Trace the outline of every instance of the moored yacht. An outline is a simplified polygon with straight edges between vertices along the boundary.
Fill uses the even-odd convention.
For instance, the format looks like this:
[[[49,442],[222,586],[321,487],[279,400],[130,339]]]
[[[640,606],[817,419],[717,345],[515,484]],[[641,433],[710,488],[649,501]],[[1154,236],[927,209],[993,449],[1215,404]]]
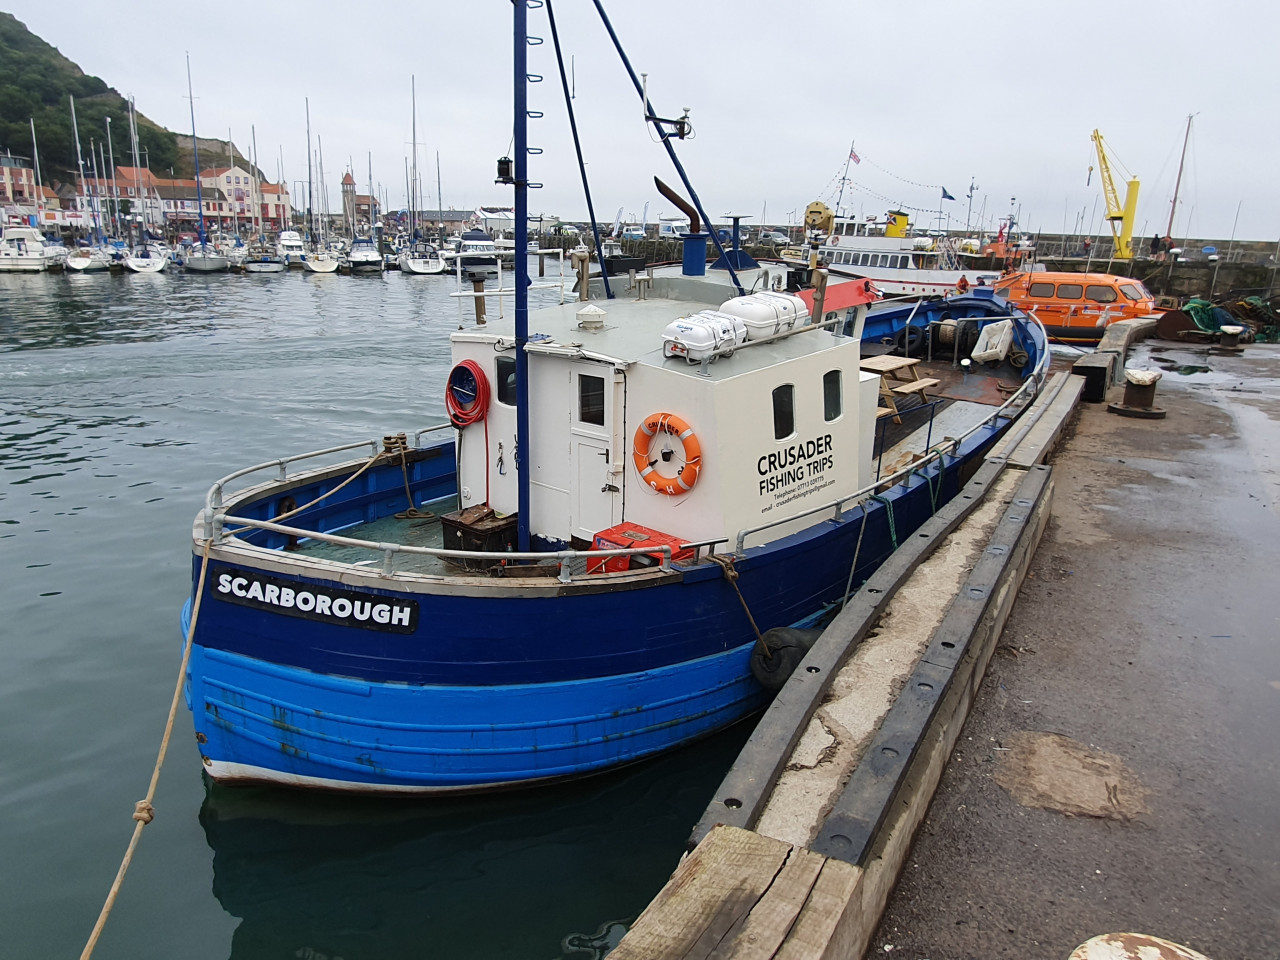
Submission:
[[[46,267],[44,236],[35,228],[24,226],[5,226],[0,237],[0,272],[42,272]]]
[[[156,241],[147,241],[134,248],[124,261],[125,266],[130,272],[150,274],[162,272],[169,263],[169,251],[164,245]]]
[[[284,230],[279,235],[277,249],[279,255],[289,269],[302,269],[304,258],[306,254],[305,247],[299,233],[293,230]]]
[[[347,252],[346,257],[349,270],[353,273],[381,273],[384,268],[384,261],[375,240],[369,237],[357,237],[352,240],[350,248]]]
[[[406,245],[401,251],[398,257],[399,266],[402,272],[409,274],[429,275],[445,273],[449,265],[433,245],[425,241],[420,240]]]
[[[76,273],[87,273],[108,271],[112,261],[110,254],[102,248],[85,244],[79,246],[68,255],[65,261],[65,267],[69,270]]]

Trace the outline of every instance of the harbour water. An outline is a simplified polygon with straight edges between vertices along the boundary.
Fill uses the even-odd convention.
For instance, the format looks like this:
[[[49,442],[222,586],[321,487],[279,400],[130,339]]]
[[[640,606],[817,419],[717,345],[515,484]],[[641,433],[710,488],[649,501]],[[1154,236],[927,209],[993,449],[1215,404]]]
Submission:
[[[0,955],[13,960],[79,955],[119,863],[154,761],[180,659],[179,610],[190,588],[190,525],[213,478],[277,456],[443,422],[449,334],[459,323],[448,277],[407,277],[383,276],[0,276],[0,834]],[[657,891],[677,860],[686,835],[748,732],[746,725],[663,759],[576,783],[497,796],[436,800],[354,800],[279,790],[210,788],[202,779],[189,713],[181,709],[149,826],[95,958],[283,958],[526,957],[597,956]],[[533,304],[556,294],[535,290]]]

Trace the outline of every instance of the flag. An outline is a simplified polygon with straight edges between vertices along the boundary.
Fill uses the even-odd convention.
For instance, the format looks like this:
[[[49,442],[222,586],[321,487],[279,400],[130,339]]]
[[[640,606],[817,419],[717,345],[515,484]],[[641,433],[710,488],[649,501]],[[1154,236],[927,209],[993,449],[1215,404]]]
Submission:
[[[856,164],[860,164],[860,158],[856,153],[851,147],[849,158],[852,162]]]
[[[942,200],[950,200],[954,201],[956,199],[943,187],[941,188]]]

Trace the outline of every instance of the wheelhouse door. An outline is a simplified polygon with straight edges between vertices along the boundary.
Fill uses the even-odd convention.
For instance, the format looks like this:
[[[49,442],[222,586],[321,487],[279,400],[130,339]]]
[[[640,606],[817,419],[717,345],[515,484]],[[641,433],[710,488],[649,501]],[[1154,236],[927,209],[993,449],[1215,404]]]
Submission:
[[[621,496],[620,450],[615,441],[615,421],[621,384],[611,365],[584,362],[570,364],[572,407],[570,431],[571,487],[571,532],[574,537],[590,541],[596,533],[620,522]]]

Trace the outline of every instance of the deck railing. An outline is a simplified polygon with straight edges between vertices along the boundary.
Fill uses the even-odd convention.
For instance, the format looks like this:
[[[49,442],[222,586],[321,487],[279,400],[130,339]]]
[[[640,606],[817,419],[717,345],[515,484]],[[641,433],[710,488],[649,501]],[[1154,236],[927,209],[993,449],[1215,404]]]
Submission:
[[[604,577],[635,574],[630,570],[587,573],[589,561],[616,557],[661,554],[660,571],[671,572],[674,552],[670,545],[583,551],[515,552],[473,551],[413,546],[364,540],[222,513],[224,488],[230,481],[264,470],[278,470],[277,480],[288,480],[288,466],[339,452],[369,447],[375,457],[382,440],[370,440],[272,460],[228,474],[214,483],[207,494],[204,514],[205,536],[220,544],[229,534],[225,528],[229,524],[377,552],[383,556],[380,576],[393,577],[396,555],[422,555],[448,560],[555,561],[558,580],[565,584],[582,577],[594,580]],[[828,511],[839,521],[846,506],[909,477],[936,461],[944,469],[948,446],[955,457],[963,442],[1001,417],[1006,417],[1013,404],[1031,402],[1043,384],[1049,363],[1048,337],[1041,321],[1031,314],[1041,333],[1041,350],[1036,369],[1007,401],[959,437],[949,438],[927,451],[925,457],[848,495],[792,515],[738,531],[735,540],[735,553],[743,554],[747,536]],[[716,546],[729,542],[729,537],[681,544],[678,549],[694,549],[695,560],[700,559],[704,548],[714,555]],[[452,427],[447,422],[414,432],[414,448],[421,449],[421,437]],[[245,542],[248,549],[268,550]]]

